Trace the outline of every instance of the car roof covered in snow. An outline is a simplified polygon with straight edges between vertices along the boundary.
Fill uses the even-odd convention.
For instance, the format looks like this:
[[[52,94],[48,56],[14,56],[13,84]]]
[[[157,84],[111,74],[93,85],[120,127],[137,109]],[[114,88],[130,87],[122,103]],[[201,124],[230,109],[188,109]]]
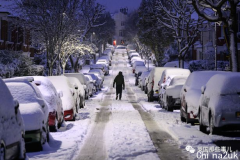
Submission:
[[[206,84],[211,77],[216,74],[226,73],[228,72],[220,71],[194,71],[196,72],[192,72],[189,76],[185,84],[185,86],[187,86],[191,88],[198,89],[200,90],[203,85],[207,85]]]
[[[78,79],[82,84],[86,85],[87,83],[85,76],[81,73],[65,73],[64,76],[69,77],[74,77]]]
[[[211,77],[207,83],[206,86],[206,94],[235,94],[240,92],[240,75],[239,73],[229,72],[231,73],[221,74],[217,74]]]

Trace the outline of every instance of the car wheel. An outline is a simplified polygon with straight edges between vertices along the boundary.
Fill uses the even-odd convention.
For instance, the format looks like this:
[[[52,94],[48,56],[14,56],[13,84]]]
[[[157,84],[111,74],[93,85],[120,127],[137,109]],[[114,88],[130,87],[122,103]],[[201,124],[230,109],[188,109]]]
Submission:
[[[188,115],[187,108],[188,108],[186,104],[186,119],[185,117],[187,125],[189,123],[191,123],[192,126],[193,124],[190,119]]]
[[[5,160],[5,149],[3,145],[1,145],[0,150],[0,160]]]
[[[49,134],[50,131],[48,123],[47,126],[47,130],[46,137],[48,139],[46,139],[48,143],[50,140],[49,136],[50,132]]]
[[[26,152],[25,145],[24,136],[22,133],[22,138],[20,144],[19,158],[21,160],[25,160],[26,158]]]
[[[55,125],[53,126],[49,126],[50,133],[51,132],[57,132],[58,125],[58,121],[56,117],[55,119]]]
[[[87,101],[89,99],[89,95],[87,95],[86,98]]]
[[[172,112],[173,112],[173,107],[167,104],[166,109],[167,111]]]
[[[218,134],[219,132],[218,128],[214,126],[213,116],[210,114],[209,120],[210,119],[209,125],[209,129],[211,134]]]
[[[150,102],[150,98],[148,94],[147,96],[148,98],[148,102]]]
[[[146,85],[145,88],[145,94],[147,94],[148,90]]]
[[[201,111],[199,111],[199,130],[204,133],[206,132],[206,125],[205,127],[202,123],[202,120]]]
[[[153,102],[154,100],[153,95],[150,91],[150,102]]]
[[[181,122],[186,122],[186,120],[181,114],[180,116]]]
[[[170,99],[168,98],[170,97],[167,97],[167,101],[166,108],[167,111],[173,112],[173,106],[169,104]]]

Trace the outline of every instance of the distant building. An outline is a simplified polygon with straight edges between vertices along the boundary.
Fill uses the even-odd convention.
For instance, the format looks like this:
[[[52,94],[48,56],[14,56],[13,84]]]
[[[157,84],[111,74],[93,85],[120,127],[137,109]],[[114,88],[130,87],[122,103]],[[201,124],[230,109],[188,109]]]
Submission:
[[[118,13],[113,14],[113,18],[115,21],[115,36],[113,38],[113,45],[118,45],[125,44],[124,34],[125,32],[125,23],[128,17],[128,8],[121,8]]]

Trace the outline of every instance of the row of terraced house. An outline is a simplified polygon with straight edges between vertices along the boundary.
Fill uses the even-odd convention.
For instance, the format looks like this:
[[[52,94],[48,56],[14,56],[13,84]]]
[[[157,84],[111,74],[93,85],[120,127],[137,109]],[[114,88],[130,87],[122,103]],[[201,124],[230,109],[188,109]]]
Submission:
[[[16,23],[13,23],[19,20],[18,19],[20,18],[11,15],[9,12],[0,12],[0,50],[4,50],[21,51],[31,57],[33,57],[35,53],[37,53],[39,50],[39,44],[32,44],[31,41],[30,30],[26,28],[20,26]]]

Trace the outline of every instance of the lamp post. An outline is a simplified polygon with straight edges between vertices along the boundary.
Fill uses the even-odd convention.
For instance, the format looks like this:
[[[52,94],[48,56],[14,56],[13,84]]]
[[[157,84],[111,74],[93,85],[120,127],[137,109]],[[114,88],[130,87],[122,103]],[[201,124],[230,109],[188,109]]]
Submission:
[[[95,34],[95,33],[94,31],[91,35],[91,42],[92,44],[93,37]]]

